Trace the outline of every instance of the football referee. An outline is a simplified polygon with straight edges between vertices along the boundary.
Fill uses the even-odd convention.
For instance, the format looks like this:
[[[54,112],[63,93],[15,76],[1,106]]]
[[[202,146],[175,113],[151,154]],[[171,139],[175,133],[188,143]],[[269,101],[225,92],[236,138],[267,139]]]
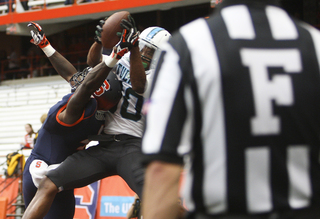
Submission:
[[[307,24],[291,18],[274,0],[224,0],[207,20],[198,19],[180,28],[168,43],[163,46],[158,58],[157,68],[149,100],[145,102],[147,117],[142,149],[145,156],[144,162],[147,166],[145,184],[143,195],[143,219],[168,219],[176,217],[178,207],[177,202],[181,167],[185,164],[186,174],[184,178],[182,193],[188,212],[187,218],[194,219],[245,219],[249,218],[260,219],[268,218],[313,219],[320,218],[320,170],[319,159],[320,137],[320,32]]]

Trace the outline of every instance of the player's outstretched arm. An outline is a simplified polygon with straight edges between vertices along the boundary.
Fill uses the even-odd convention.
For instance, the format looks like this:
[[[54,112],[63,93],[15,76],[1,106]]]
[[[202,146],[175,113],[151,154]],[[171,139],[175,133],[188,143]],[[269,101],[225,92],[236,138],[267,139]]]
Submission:
[[[41,48],[52,64],[55,69],[58,73],[60,75],[67,81],[69,82],[70,79],[73,74],[77,72],[77,71],[73,65],[65,58],[58,52],[53,48],[47,38],[40,25],[34,22],[29,22],[27,26],[31,29],[30,31],[32,38],[30,42],[38,46]]]
[[[146,82],[146,75],[144,67],[142,63],[141,56],[140,52],[138,47],[133,47],[130,54],[130,77],[132,88],[135,92],[139,94],[143,94],[145,90]]]
[[[55,52],[52,56],[48,57],[53,66],[60,76],[64,78],[68,83],[73,74],[77,73],[77,69],[64,57],[58,52]]]
[[[59,119],[64,122],[68,124],[72,124],[80,118],[85,107],[91,95],[100,87],[103,82],[107,77],[110,71],[117,63],[121,59],[123,55],[130,50],[126,47],[126,38],[121,37],[119,43],[114,47],[112,52],[110,56],[105,56],[104,61],[95,66],[87,75],[81,85],[76,89],[75,93],[69,101],[65,111],[59,114]]]
[[[107,66],[104,62],[101,62],[92,69],[87,75],[81,84],[76,90],[74,94],[70,99],[67,105],[66,110],[59,114],[59,119],[67,124],[72,124],[80,119],[84,110],[91,96],[102,84],[110,72],[111,68]]]
[[[99,23],[100,24],[96,26],[95,37],[94,36],[95,41],[90,48],[87,57],[87,64],[92,67],[93,67],[100,63],[102,59],[102,48],[101,37],[102,27],[104,24],[105,20],[100,20]]]
[[[94,67],[102,61],[102,45],[97,43],[98,42],[94,42],[91,46],[87,55],[87,63],[89,66]]]
[[[122,20],[121,26],[129,32],[131,36],[130,42],[132,46],[131,45],[130,62],[130,77],[132,88],[136,93],[143,94],[145,90],[146,81],[146,77],[145,70],[142,63],[141,56],[138,45],[140,41],[138,41],[140,33],[137,29],[134,19],[129,15],[127,20]]]

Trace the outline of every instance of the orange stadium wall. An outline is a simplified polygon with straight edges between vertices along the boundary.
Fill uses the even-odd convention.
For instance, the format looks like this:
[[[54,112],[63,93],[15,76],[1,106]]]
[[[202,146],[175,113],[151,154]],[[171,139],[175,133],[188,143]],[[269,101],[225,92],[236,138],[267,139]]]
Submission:
[[[74,219],[126,219],[126,214],[133,203],[135,194],[121,177],[117,176],[111,176],[113,177],[108,177],[101,180],[83,188],[77,189],[75,190],[76,202],[76,210],[75,214]],[[185,176],[185,171],[181,171],[180,188],[184,182]],[[95,191],[98,191],[98,195],[95,195]],[[83,201],[79,202],[79,198]],[[183,199],[182,204],[184,205]]]
[[[121,177],[117,176],[111,176],[113,177],[108,177],[96,182],[82,188],[75,189],[76,208],[75,211],[74,219],[126,219],[126,215],[134,200],[135,194]],[[7,198],[7,204],[14,200],[17,196],[19,188],[19,182],[18,178],[9,178],[5,181],[6,180],[0,177],[0,191],[5,187],[7,188],[0,193],[0,198]],[[181,186],[185,177],[182,171],[180,181],[180,186]],[[11,207],[10,211],[7,211],[7,214],[11,214],[15,211]],[[10,184],[11,180],[13,182]]]
[[[126,215],[134,200],[134,196],[135,194],[121,177],[117,176],[111,176],[113,177],[108,177],[82,188],[75,189],[76,208],[75,211],[74,219],[126,219]],[[7,204],[14,200],[18,193],[19,187],[19,182],[18,178],[9,178],[5,181],[6,180],[0,177],[0,189],[7,188],[0,193],[0,197],[7,198]],[[184,172],[182,172],[181,176],[180,187],[183,182],[184,176]],[[7,214],[11,214],[15,211],[11,207],[10,211],[7,211]],[[11,180],[13,182],[10,184]]]
[[[1,202],[1,204],[5,204],[5,203],[9,205],[9,203],[15,202],[15,198],[17,197],[19,188],[19,178],[11,178],[5,179],[0,177],[0,197],[3,198],[7,198],[7,202]],[[7,214],[11,214],[15,211],[15,207],[11,208],[8,209],[8,207],[6,206],[1,206],[0,209],[4,208],[3,207],[8,210],[7,210]]]
[[[125,219],[127,212],[134,200],[135,193],[131,190],[122,178],[118,176],[114,176],[106,178],[82,188],[76,189],[75,188],[76,207],[74,219]],[[7,203],[9,203],[15,199],[18,193],[19,185],[19,180],[16,178],[9,178],[5,181],[6,180],[0,177],[0,189],[6,188],[0,194],[0,198],[7,198]],[[11,208],[7,211],[7,214],[13,214],[15,209]],[[14,182],[10,184],[11,180]],[[1,208],[4,206],[0,206],[0,210]]]

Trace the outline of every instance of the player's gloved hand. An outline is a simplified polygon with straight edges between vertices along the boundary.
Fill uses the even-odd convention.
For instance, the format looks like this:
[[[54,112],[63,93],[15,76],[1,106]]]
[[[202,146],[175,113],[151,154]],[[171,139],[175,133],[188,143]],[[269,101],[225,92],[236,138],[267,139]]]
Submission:
[[[124,19],[122,19],[121,24],[120,24],[123,29],[127,31],[125,38],[126,44],[130,51],[132,47],[137,47],[139,41],[138,41],[140,33],[137,29],[134,19],[129,15],[128,16],[128,20]],[[117,33],[118,35],[119,37],[119,33]],[[123,36],[123,33],[122,34]]]
[[[131,50],[133,46],[138,46],[138,41],[140,33],[137,29],[135,23],[134,19],[129,15],[128,17],[128,21],[124,19],[122,20],[121,25],[123,29],[122,33],[117,33],[117,34],[120,38],[120,40],[113,48],[111,55],[106,58],[105,57],[105,62],[108,67],[112,68],[117,62],[119,60],[123,57],[124,54]]]
[[[123,29],[123,31],[121,35],[120,41],[113,47],[112,52],[110,55],[111,56],[107,56],[104,61],[108,67],[112,68],[123,56],[125,54],[132,48],[132,44],[126,40],[131,39],[130,36],[132,35],[128,34],[128,33],[127,29]]]
[[[121,57],[131,49],[133,45],[132,44],[130,41],[132,40],[132,33],[127,30],[128,29],[123,29],[123,31],[121,35],[120,40],[113,48],[113,53],[117,55],[117,59],[121,59]]]
[[[101,44],[101,33],[103,29],[104,28],[102,28],[104,24],[106,19],[105,20],[101,20],[99,21],[99,25],[96,26],[95,36],[94,39],[97,43]]]
[[[30,30],[31,35],[33,39],[30,40],[30,42],[40,47],[41,48],[43,48],[49,45],[50,45],[50,43],[46,37],[45,34],[42,29],[40,25],[34,22],[29,22],[27,26],[30,28],[32,28],[32,30]]]
[[[140,207],[140,199],[136,199],[134,203],[134,206],[133,211],[131,216],[132,218],[137,217],[139,217]]]

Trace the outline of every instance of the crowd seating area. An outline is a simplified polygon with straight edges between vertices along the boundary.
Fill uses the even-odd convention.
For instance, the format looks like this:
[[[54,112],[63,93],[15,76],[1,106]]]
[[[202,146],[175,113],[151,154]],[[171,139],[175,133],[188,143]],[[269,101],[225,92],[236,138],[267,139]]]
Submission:
[[[0,81],[16,79],[21,79],[39,77],[56,75],[58,74],[55,70],[47,57],[43,54],[39,55],[34,55],[32,54],[28,56],[20,56],[19,58],[13,59],[6,58],[1,60],[0,57]],[[62,52],[61,54],[79,71],[83,70],[87,66],[86,61],[86,56],[90,46],[86,44],[83,49],[76,52]],[[11,62],[15,62],[16,67],[11,69],[8,67]],[[2,53],[6,54],[6,51],[0,49],[0,54]],[[70,48],[72,46],[76,46],[76,44],[71,44]]]
[[[31,124],[36,132],[41,126],[40,118],[43,113],[47,113],[50,107],[57,102],[66,94],[71,91],[68,83],[59,76],[48,76],[46,77],[3,81],[0,85],[0,164],[5,164],[0,166],[0,175],[3,175],[5,169],[6,155],[10,153],[18,150],[21,148],[20,144],[23,140],[23,137],[26,133],[24,126],[27,122]],[[31,149],[25,149],[21,152],[27,157],[30,155]]]

